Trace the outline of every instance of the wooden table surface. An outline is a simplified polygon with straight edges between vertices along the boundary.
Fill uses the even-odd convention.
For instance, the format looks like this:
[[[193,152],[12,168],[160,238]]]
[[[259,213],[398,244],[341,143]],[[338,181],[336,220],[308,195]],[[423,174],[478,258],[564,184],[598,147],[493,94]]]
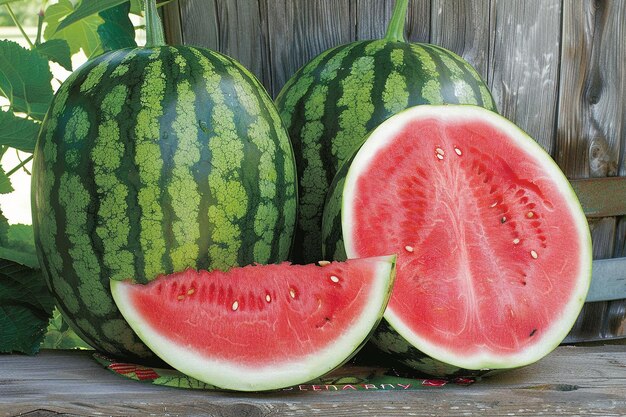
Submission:
[[[581,347],[562,346],[536,364],[478,381],[470,386],[450,385],[411,391],[383,390],[325,392],[319,391],[294,391],[283,393],[230,393],[163,387],[126,379],[105,369],[93,359],[89,351],[44,351],[35,356],[0,355],[0,416],[13,416],[24,414],[31,416],[82,415],[109,415],[226,416],[238,417],[283,416],[533,416],[541,415],[554,416],[626,416],[626,346],[607,346]]]

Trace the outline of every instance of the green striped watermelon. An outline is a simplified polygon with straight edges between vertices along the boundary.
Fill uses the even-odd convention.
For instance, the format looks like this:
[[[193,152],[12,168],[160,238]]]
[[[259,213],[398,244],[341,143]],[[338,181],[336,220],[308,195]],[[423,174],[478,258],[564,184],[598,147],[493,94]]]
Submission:
[[[109,290],[109,279],[147,282],[159,275],[192,268],[205,269],[227,269],[237,265],[278,262],[287,259],[295,224],[297,196],[293,153],[286,131],[271,99],[256,78],[232,58],[201,48],[156,46],[110,52],[82,66],[59,88],[43,125],[35,152],[33,171],[33,218],[39,259],[59,308],[77,333],[94,348],[115,356],[136,359],[153,357],[117,311]]]
[[[434,45],[405,42],[403,35],[408,0],[398,0],[385,38],[381,40],[359,41],[336,47],[322,53],[298,71],[286,84],[276,99],[277,106],[290,134],[296,156],[299,184],[299,215],[291,257],[293,262],[308,263],[321,259],[321,225],[323,206],[326,193],[337,169],[366,134],[390,116],[412,105],[450,103],[475,104],[494,110],[495,106],[488,88],[479,75],[467,62],[453,52]]]

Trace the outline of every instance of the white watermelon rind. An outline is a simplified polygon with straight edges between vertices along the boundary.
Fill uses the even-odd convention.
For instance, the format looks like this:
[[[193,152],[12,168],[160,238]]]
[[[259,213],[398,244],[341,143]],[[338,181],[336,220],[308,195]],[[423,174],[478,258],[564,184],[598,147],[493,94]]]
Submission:
[[[371,132],[352,160],[346,176],[342,194],[341,211],[342,236],[347,258],[357,258],[362,256],[356,249],[352,237],[354,215],[352,208],[358,208],[358,204],[351,204],[359,201],[354,194],[356,183],[361,173],[366,171],[373,159],[403,128],[407,123],[422,118],[452,118],[456,121],[478,119],[491,123],[506,135],[515,138],[519,147],[543,166],[565,197],[569,205],[568,210],[573,216],[580,240],[580,252],[577,258],[580,264],[580,274],[576,279],[575,290],[559,318],[555,318],[552,327],[545,329],[542,338],[531,348],[508,356],[497,355],[487,352],[475,355],[459,354],[445,347],[430,343],[414,333],[392,308],[388,307],[385,313],[385,319],[401,337],[414,347],[426,355],[441,362],[463,369],[474,370],[509,369],[525,366],[540,360],[557,347],[566,337],[579,315],[586,298],[591,281],[592,251],[591,238],[588,224],[578,199],[570,183],[561,170],[551,157],[540,145],[518,126],[496,113],[477,106],[469,105],[420,105],[405,110],[388,119]]]
[[[128,289],[135,284],[125,281],[110,281],[113,298],[120,311],[133,330],[150,349],[165,362],[178,371],[205,383],[228,390],[247,391],[256,391],[275,390],[308,382],[324,375],[340,366],[353,357],[369,338],[380,322],[389,300],[395,276],[395,255],[368,258],[372,262],[378,263],[373,284],[368,294],[359,294],[368,300],[359,314],[355,314],[356,322],[344,331],[338,339],[324,349],[287,362],[281,357],[276,357],[273,365],[255,368],[205,357],[190,347],[182,346],[169,340],[145,322],[129,300]],[[273,353],[268,348],[268,356]]]

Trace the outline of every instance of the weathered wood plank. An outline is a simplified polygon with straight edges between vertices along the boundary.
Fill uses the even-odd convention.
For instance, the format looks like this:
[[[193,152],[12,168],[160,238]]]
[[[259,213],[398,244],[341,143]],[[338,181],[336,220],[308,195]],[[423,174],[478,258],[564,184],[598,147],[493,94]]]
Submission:
[[[495,0],[492,6],[491,19],[493,47],[489,55],[489,81],[495,101],[500,112],[525,130],[549,152],[553,149],[553,133],[555,124],[558,87],[559,49],[561,13],[561,0],[529,1],[501,1]]]
[[[236,59],[260,79],[266,86],[270,81],[270,70],[267,64],[267,50],[265,29],[262,24],[260,6],[257,1],[241,0],[218,0],[213,2],[186,0],[181,3],[181,17],[184,22],[182,33],[185,44],[201,46],[219,51]]]
[[[626,89],[626,73],[622,64],[626,61],[624,22],[626,18],[626,4],[622,2],[607,2],[566,0],[563,6],[562,52],[561,57],[559,101],[555,159],[570,178],[599,177],[615,175],[618,169],[620,150],[626,143],[626,105],[623,99]],[[615,301],[607,303],[592,303],[585,306],[579,320],[571,332],[571,337],[597,338],[626,333],[623,324],[626,301]],[[619,250],[614,244],[624,242],[623,232],[616,237],[616,218],[605,218],[591,222],[595,259],[610,257]]]
[[[386,27],[387,23],[390,21],[395,0],[355,0],[356,14],[355,26],[356,34],[356,39],[360,40],[379,39],[385,37]]]
[[[412,42],[430,42],[431,24],[430,25],[431,13],[431,0],[410,0],[406,25],[406,39]]]
[[[188,45],[201,46],[215,50],[219,49],[220,42],[219,37],[219,28],[225,24],[225,22],[220,22],[216,2],[212,1],[196,0],[186,0],[179,3],[181,20],[184,24],[182,26],[182,38],[184,43]]]
[[[163,6],[161,16],[163,20],[163,25],[166,39],[169,45],[179,45],[184,43],[183,36],[183,23],[181,20],[180,6],[178,0],[174,0],[174,1]]]
[[[337,0],[330,3],[324,0],[295,1],[291,0],[261,0],[264,5],[262,9],[267,11],[267,18],[269,50],[269,66],[271,70],[271,76],[268,84],[270,92],[275,96],[286,82],[298,69],[320,53],[329,48],[353,41],[355,37],[354,28],[354,11],[349,0]]]
[[[101,367],[84,352],[45,351],[34,357],[13,355],[0,355],[0,415],[10,416],[40,410],[82,415],[144,415],[148,414],[234,416],[299,415],[345,416],[349,415],[426,416],[463,415],[469,413],[491,416],[522,415],[590,415],[615,416],[626,414],[626,352],[622,346],[601,346],[597,347],[561,347],[536,364],[480,381],[468,387],[450,385],[421,391],[397,391],[373,392],[369,391],[264,393],[222,393],[161,387],[129,380],[115,375]]]
[[[431,42],[451,50],[464,58],[480,73],[484,80],[488,81],[488,57],[490,42],[490,0],[457,1],[453,0],[433,0],[431,15]]]

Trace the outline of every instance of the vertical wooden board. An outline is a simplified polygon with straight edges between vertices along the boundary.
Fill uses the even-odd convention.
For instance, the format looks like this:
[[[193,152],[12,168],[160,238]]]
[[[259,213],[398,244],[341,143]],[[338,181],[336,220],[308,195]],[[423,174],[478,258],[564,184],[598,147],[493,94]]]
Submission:
[[[560,29],[561,21],[561,0],[530,0],[520,1],[494,0],[491,10],[491,26],[493,45],[489,58],[489,81],[494,98],[501,114],[513,121],[530,134],[548,152],[552,152],[557,103]]]
[[[410,0],[405,32],[407,40],[413,42],[422,42],[429,43],[431,40],[431,0]]]
[[[163,6],[162,11],[162,17],[165,35],[167,43],[171,45],[178,45],[183,44],[182,21],[181,22],[180,6],[178,0],[174,0],[174,1]]]
[[[267,57],[265,41],[265,29],[262,25],[259,5],[258,1],[242,0],[218,0],[209,2],[203,1],[186,0],[181,3],[181,14],[185,24],[183,28],[183,39],[186,44],[202,46],[219,51],[236,59],[254,74],[267,86],[270,78],[268,66],[266,64]]]
[[[264,28],[261,22],[260,6],[258,1],[242,0],[216,0],[219,26],[219,51],[236,59],[260,79],[264,85],[268,88],[270,79],[269,69],[264,59],[268,56],[265,51],[267,47],[265,43]]]
[[[385,35],[387,26],[391,18],[393,7],[397,1],[393,0],[356,0],[356,22],[355,20],[356,40],[382,39]]]
[[[269,66],[272,75],[269,83],[271,93],[276,96],[284,84],[298,69],[320,53],[329,48],[350,42],[355,39],[354,22],[354,10],[350,0],[335,0],[331,2],[324,0],[261,0],[262,8],[266,13],[269,50]]]
[[[611,176],[624,171],[624,162],[620,163],[620,155],[626,143],[626,106],[623,98],[626,93],[626,72],[623,64],[626,60],[625,43],[626,2],[609,2],[565,0],[563,6],[563,43],[562,47],[559,98],[559,112],[554,157],[569,178]],[[602,338],[626,334],[623,324],[626,314],[626,301],[619,301],[591,303],[585,306],[568,339],[591,337]],[[607,258],[615,255],[624,256],[623,246],[625,229],[622,225],[616,229],[616,218],[607,218],[591,223],[594,258]]]
[[[626,72],[623,67],[626,60],[626,31],[624,23],[626,19],[626,2],[604,2],[567,0],[564,4],[563,39],[561,70],[558,126],[556,138],[556,160],[569,178],[615,175],[617,171],[618,157],[626,142],[626,105],[623,99],[626,93]],[[620,172],[626,174],[623,160]]]
[[[201,46],[215,50],[219,50],[219,25],[216,2],[203,0],[185,0],[179,2],[181,19],[183,23],[182,28],[182,38],[184,43],[188,45]]]
[[[490,40],[490,0],[467,0],[463,1],[451,0],[433,0],[431,15],[431,42],[453,51],[468,61],[480,73],[484,80],[488,81],[488,63]]]

